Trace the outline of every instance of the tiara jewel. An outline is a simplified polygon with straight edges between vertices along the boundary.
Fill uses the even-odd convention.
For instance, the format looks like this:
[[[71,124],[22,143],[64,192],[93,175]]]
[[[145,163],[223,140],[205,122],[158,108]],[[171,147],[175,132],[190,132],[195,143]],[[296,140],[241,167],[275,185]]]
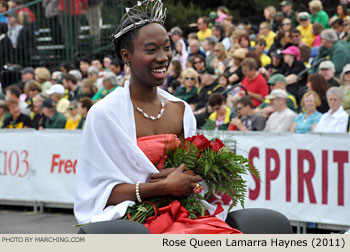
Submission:
[[[125,27],[117,33],[113,35],[113,38],[116,39],[128,32],[132,30],[142,26],[146,24],[155,22],[163,25],[165,21],[166,17],[166,7],[163,11],[163,4],[161,0],[145,0],[141,2],[138,0],[136,5],[130,8],[126,8],[126,13],[121,19],[121,23],[125,22],[126,20],[131,19],[133,23]],[[147,14],[147,18],[144,18],[144,15],[139,14]]]

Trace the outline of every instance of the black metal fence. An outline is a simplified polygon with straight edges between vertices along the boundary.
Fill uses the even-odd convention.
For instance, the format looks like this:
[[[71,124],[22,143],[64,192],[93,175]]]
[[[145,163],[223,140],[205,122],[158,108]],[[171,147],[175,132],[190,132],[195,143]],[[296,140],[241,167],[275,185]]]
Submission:
[[[89,5],[85,8],[81,8],[77,3],[81,3],[83,1],[75,0],[64,0],[63,10],[58,10],[58,1],[33,0],[35,1],[23,1],[24,4],[16,8],[10,9],[6,14],[9,24],[10,22],[8,33],[10,35],[13,47],[3,51],[0,55],[0,66],[2,70],[12,65],[29,66],[44,66],[50,68],[54,68],[64,61],[77,62],[82,56],[90,56],[104,50],[109,50],[111,43],[109,37],[116,28],[123,12],[123,7],[122,0],[88,0]]]

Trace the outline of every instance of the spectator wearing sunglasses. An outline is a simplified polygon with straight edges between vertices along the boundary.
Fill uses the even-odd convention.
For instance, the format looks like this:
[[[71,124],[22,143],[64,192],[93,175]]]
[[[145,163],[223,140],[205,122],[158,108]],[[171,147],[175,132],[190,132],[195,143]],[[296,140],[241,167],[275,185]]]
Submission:
[[[312,32],[312,26],[309,13],[305,12],[300,12],[298,16],[298,19],[300,24],[297,28],[301,33],[301,35],[302,39],[307,46],[311,48],[313,44],[313,42],[315,38]]]
[[[252,100],[249,96],[244,96],[239,100],[238,100],[236,108],[237,116],[236,118],[232,118],[231,120],[231,124],[235,125],[236,130],[243,131],[263,131],[265,127],[266,123],[266,118],[261,114],[255,111],[254,108]],[[231,130],[233,128],[230,126]]]
[[[79,123],[82,117],[79,113],[78,110],[78,101],[74,100],[75,101],[71,101],[69,106],[68,109],[70,116],[65,125],[65,129],[72,130],[78,129],[77,128]]]
[[[187,68],[183,71],[182,76],[183,76],[182,81],[182,85],[175,94],[175,96],[185,101],[189,104],[193,106],[194,109],[194,104],[196,104],[198,97],[197,92],[199,84],[198,77],[198,73],[192,68]]]

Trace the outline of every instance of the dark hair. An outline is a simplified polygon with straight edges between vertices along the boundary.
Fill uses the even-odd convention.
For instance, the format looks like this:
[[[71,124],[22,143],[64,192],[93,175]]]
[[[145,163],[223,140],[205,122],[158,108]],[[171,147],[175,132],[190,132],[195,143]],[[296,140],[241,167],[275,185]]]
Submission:
[[[344,23],[343,19],[339,18],[335,20],[332,24],[332,26],[336,25],[343,26],[344,24]]]
[[[290,31],[282,30],[280,31],[279,31],[275,39],[275,41],[276,41],[280,42],[285,36],[286,33],[290,33]],[[266,41],[265,42],[266,44]]]
[[[62,62],[60,65],[60,69],[62,67],[66,69],[68,73],[69,71],[74,69],[74,67],[71,62],[65,61],[67,62]]]
[[[8,11],[9,7],[8,3],[4,1],[2,1],[1,3],[0,1],[0,5],[1,5],[6,8],[6,11]]]
[[[123,22],[118,26],[115,32],[112,36],[113,41],[115,49],[115,53],[117,57],[120,61],[124,61],[123,60],[120,53],[121,49],[125,49],[129,51],[129,52],[133,52],[134,50],[133,42],[138,36],[140,28],[150,23],[147,23],[128,32],[115,39],[113,38],[114,34],[116,34],[121,31],[126,27],[134,24],[136,19],[137,20],[143,20],[150,19],[150,13],[139,13],[132,16],[130,16]]]
[[[79,103],[81,103],[82,108],[87,108],[87,111],[89,111],[89,110],[92,106],[93,105],[92,100],[88,97],[84,97],[79,99]]]
[[[218,93],[214,93],[210,95],[208,100],[208,104],[212,107],[216,105],[222,105],[222,104],[225,100],[224,96],[222,94]]]
[[[82,57],[79,61],[80,62],[85,62],[89,64],[90,65],[91,64],[91,60],[90,59],[86,57]]]
[[[174,60],[170,63],[173,65],[173,71],[174,69],[175,76],[179,77],[182,71],[182,67],[180,61],[176,60]]]
[[[73,84],[77,84],[77,80],[75,76],[71,74],[64,74],[63,77],[63,79],[67,81],[71,81]]]
[[[250,39],[248,35],[249,34],[241,34],[238,38],[238,43],[240,44],[242,39],[244,39],[248,41],[248,49],[250,45]]]
[[[301,35],[301,32],[295,28],[294,27],[291,31],[291,34],[295,33],[299,33],[297,34]]]
[[[196,58],[199,58],[203,63],[204,61],[204,66],[206,66],[205,62],[206,64],[204,57],[202,55],[198,54],[199,55],[194,55],[193,58],[193,64]]]
[[[7,34],[8,28],[7,24],[3,22],[0,22],[0,35],[3,34]]]
[[[325,97],[326,97],[326,93],[329,88],[328,83],[321,74],[315,73],[308,76],[308,81],[309,83],[310,81],[312,90],[314,91],[319,95],[321,99]]]
[[[16,85],[15,84],[8,86],[6,89],[7,92],[8,90],[14,95],[18,98],[20,97],[21,92],[20,88]]]
[[[338,7],[340,5],[342,8],[344,16],[347,16],[348,14],[348,8],[349,8],[348,4],[339,4]]]
[[[244,96],[238,100],[237,103],[238,104],[242,104],[243,106],[247,106],[248,104],[251,108],[255,108],[254,107],[252,100],[249,96]]]
[[[117,68],[118,66],[122,69],[124,65],[123,62],[122,62],[118,59],[114,59],[111,61],[111,65],[115,65]]]
[[[220,37],[222,38],[224,35],[225,30],[224,29],[222,25],[214,25],[213,28],[214,26],[216,30],[217,29],[219,32],[220,30]]]

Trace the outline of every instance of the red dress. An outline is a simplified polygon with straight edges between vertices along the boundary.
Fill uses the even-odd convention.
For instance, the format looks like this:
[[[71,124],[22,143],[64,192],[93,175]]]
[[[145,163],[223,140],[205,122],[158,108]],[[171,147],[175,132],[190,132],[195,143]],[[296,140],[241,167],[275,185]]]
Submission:
[[[182,207],[178,201],[174,201],[169,205],[159,209],[159,216],[152,220],[148,220],[145,224],[152,234],[238,234],[242,232],[232,228],[226,223],[215,216],[223,210],[220,204],[213,215],[209,215],[202,217],[200,217],[194,220],[188,218],[188,211],[183,207]],[[162,160],[166,146],[172,146],[176,147],[180,142],[176,135],[168,134],[164,134],[160,135],[156,135],[141,137],[136,140],[139,147],[154,165],[159,164]]]

